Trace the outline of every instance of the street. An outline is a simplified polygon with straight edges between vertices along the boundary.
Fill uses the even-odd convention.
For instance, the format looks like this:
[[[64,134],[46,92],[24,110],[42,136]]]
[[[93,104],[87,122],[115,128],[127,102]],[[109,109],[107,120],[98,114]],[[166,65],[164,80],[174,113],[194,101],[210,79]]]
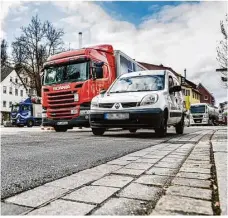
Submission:
[[[152,161],[159,157],[163,159],[169,152],[173,153],[166,159],[171,162],[166,164],[165,160],[158,165],[158,169],[173,168],[180,168],[192,149],[199,140],[207,142],[215,130],[224,129],[224,127],[186,127],[184,135],[176,135],[173,128],[169,128],[167,137],[163,138],[156,138],[153,130],[142,130],[133,135],[127,131],[107,131],[104,136],[100,137],[93,136],[89,129],[83,129],[81,130],[76,128],[65,133],[58,133],[51,131],[42,131],[39,126],[32,128],[1,128],[2,143],[1,144],[2,162],[1,160],[2,168],[1,175],[2,193],[1,198],[7,202],[10,197],[25,191],[45,184],[59,179],[63,177],[67,178],[72,174],[77,175],[77,172],[94,167],[106,165],[114,166],[114,170],[118,170],[117,166],[122,167],[127,164],[123,163],[122,157],[128,154],[134,156],[138,151],[146,155],[145,151],[156,151],[153,157],[149,156],[137,166],[132,166],[133,171],[142,170],[147,168],[140,166]],[[117,214],[112,211],[108,213],[101,210],[99,214]],[[29,207],[37,207],[38,205],[29,205],[25,204],[28,208],[24,207],[26,212]],[[12,209],[7,209],[6,214],[12,213]],[[133,161],[138,162],[133,157],[126,161]],[[6,208],[10,205],[4,203],[2,209]],[[123,173],[129,176],[133,172]],[[181,162],[177,155],[181,154]],[[8,201],[20,205],[18,202]],[[205,168],[210,169],[210,164]],[[205,159],[207,161],[210,155]],[[18,213],[14,211],[13,214]]]
[[[18,128],[2,129],[2,145],[1,149],[2,157],[2,173],[1,177],[2,193],[2,198],[8,197],[19,192],[41,185],[45,183],[71,174],[106,162],[113,159],[120,157],[127,154],[165,141],[176,136],[173,129],[169,128],[169,133],[167,137],[163,139],[156,138],[153,130],[141,131],[135,134],[131,134],[127,131],[115,132],[108,132],[102,137],[94,137],[90,131],[69,131],[65,133],[46,132],[39,130],[41,129],[36,127],[34,128]],[[185,134],[196,131],[194,128],[185,128]]]

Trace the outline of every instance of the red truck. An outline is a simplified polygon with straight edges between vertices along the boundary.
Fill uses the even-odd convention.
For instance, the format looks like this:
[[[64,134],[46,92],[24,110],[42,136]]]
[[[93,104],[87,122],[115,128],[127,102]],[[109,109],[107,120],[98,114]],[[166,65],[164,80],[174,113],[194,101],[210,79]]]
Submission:
[[[42,105],[43,109],[42,116],[42,120],[43,126],[53,126],[56,132],[64,132],[75,127],[89,127],[89,116],[90,104],[93,97],[97,95],[103,90],[107,90],[114,80],[120,75],[128,72],[145,70],[147,69],[119,50],[114,50],[112,45],[98,45],[95,46],[64,52],[51,56],[43,66],[42,75]]]

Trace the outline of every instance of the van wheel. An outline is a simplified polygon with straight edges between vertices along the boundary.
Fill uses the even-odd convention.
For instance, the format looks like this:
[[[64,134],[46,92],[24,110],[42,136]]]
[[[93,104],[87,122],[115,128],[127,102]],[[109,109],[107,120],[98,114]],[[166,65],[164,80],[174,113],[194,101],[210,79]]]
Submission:
[[[158,137],[165,137],[167,133],[167,114],[163,114],[165,115],[163,116],[161,124],[159,128],[155,128],[155,132]]]
[[[33,120],[28,120],[27,123],[27,127],[32,127],[34,124]]]
[[[69,129],[66,127],[65,127],[55,126],[54,129],[56,132],[65,132]]]
[[[184,119],[182,115],[181,121],[175,126],[176,133],[179,134],[183,134],[184,130]]]
[[[104,134],[105,130],[104,128],[92,128],[92,131],[94,135],[100,136]]]
[[[137,129],[129,129],[129,132],[132,133],[136,133]]]

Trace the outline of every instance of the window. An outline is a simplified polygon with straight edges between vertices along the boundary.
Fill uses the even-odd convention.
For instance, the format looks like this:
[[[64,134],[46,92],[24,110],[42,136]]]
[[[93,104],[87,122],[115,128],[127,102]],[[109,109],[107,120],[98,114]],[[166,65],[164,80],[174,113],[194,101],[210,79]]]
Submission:
[[[7,87],[5,86],[3,86],[3,93],[6,94],[7,92]]]
[[[28,80],[29,79],[25,78],[25,82],[27,85]]]
[[[128,72],[133,72],[133,66],[132,62],[121,55],[120,58],[120,74],[122,74]]]
[[[11,108],[12,104],[11,100],[9,103],[9,107]]]
[[[185,89],[182,89],[182,94],[185,95]]]
[[[170,75],[169,78],[169,88],[170,88],[174,86],[174,82],[172,77]]]
[[[195,93],[193,91],[193,98],[195,98]]]
[[[6,107],[6,101],[3,101],[3,107]]]
[[[16,85],[18,82],[18,78],[16,78],[15,81]]]
[[[12,77],[10,77],[10,82],[12,82]]]
[[[37,90],[33,89],[33,94],[36,95],[36,91]]]
[[[204,97],[204,100],[208,100],[208,96],[206,94]]]
[[[18,96],[18,89],[15,89],[15,96]]]
[[[9,94],[13,95],[12,94],[12,87],[10,87],[9,90]]]
[[[23,97],[23,90],[20,90],[20,96]]]

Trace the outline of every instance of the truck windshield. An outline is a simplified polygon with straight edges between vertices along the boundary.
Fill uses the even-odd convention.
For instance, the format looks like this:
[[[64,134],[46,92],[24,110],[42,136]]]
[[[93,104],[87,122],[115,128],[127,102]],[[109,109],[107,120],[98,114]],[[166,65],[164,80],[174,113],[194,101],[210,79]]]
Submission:
[[[125,77],[123,77],[117,80],[114,84],[110,90],[110,93],[132,92],[147,91],[154,91],[163,90],[164,88],[164,75],[145,75],[145,76]]]
[[[11,110],[13,112],[18,112],[19,110],[19,105],[12,105]]]
[[[86,62],[82,63],[75,63],[64,65],[53,66],[45,69],[44,80],[44,85],[57,84],[63,83],[70,82],[84,81],[88,79],[89,75],[89,62]]]
[[[199,105],[197,106],[191,106],[190,110],[192,114],[193,113],[205,113],[205,105]]]

